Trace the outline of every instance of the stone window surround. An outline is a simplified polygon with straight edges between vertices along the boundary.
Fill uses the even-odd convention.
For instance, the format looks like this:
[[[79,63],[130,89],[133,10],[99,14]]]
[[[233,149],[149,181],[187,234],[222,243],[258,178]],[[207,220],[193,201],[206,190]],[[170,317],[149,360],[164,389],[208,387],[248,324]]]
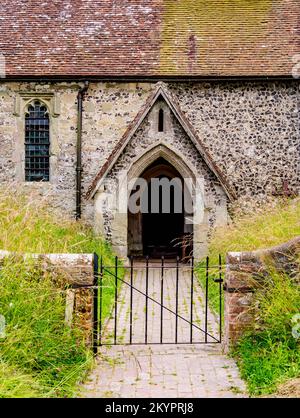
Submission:
[[[51,184],[56,176],[57,170],[57,153],[54,151],[58,149],[58,132],[57,119],[60,115],[60,103],[55,93],[49,92],[18,92],[15,97],[14,108],[14,115],[17,119],[17,132],[22,132],[22,135],[17,135],[16,151],[18,164],[16,166],[16,175],[19,181],[28,187],[35,187],[39,184],[44,188],[47,184]],[[30,105],[35,101],[39,101],[47,107],[49,113],[50,135],[50,177],[49,182],[25,182],[25,148],[24,144],[25,140],[25,116],[29,105]]]
[[[171,112],[170,108],[164,100],[158,100],[153,106],[149,115],[149,120],[151,128],[150,128],[152,135],[159,139],[163,139],[167,135],[173,135],[173,126],[171,118]],[[163,130],[160,132],[159,128],[160,111],[163,111]]]
[[[164,132],[165,130],[165,123],[164,118],[165,120],[164,114],[164,110],[161,106],[158,112],[158,132]]]

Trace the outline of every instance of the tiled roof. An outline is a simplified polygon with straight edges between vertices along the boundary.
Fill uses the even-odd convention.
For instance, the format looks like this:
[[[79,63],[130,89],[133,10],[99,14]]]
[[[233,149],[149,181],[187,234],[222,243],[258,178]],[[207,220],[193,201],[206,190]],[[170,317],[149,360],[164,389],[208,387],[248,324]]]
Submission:
[[[95,0],[0,0],[0,53],[5,55],[7,76],[107,76],[111,77],[178,76],[271,76],[290,75],[295,54],[300,53],[300,0]]]

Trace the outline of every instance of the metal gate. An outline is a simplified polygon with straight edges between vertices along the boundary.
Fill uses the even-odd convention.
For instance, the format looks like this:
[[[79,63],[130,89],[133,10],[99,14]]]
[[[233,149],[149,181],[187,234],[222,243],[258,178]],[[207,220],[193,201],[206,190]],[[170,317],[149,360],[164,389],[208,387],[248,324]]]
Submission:
[[[217,265],[210,266],[208,256],[204,263],[195,265],[192,257],[187,264],[180,262],[179,257],[175,260],[169,260],[163,257],[159,260],[131,258],[129,265],[122,265],[116,256],[114,266],[104,265],[101,258],[99,268],[95,265],[94,302],[94,344],[96,352],[98,346],[106,345],[147,344],[189,344],[220,343],[222,335],[222,295],[223,269],[221,256]]]

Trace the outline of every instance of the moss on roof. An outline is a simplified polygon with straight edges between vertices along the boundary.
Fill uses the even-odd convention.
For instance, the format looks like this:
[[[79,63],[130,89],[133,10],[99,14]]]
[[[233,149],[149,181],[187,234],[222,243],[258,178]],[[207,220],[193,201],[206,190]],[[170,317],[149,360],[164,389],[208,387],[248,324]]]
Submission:
[[[161,71],[176,74],[180,71],[189,73],[199,66],[204,67],[210,64],[209,54],[211,49],[224,51],[235,42],[243,48],[251,47],[258,37],[268,30],[268,16],[272,10],[273,0],[267,0],[173,0],[164,0],[164,7],[162,17],[162,38],[160,54],[160,61]]]
[[[107,77],[182,76],[210,76],[289,76],[294,65],[293,57],[300,53],[300,13],[299,0],[105,0],[75,0],[64,2],[56,0],[32,0],[0,0],[0,53],[5,57],[7,77],[22,76],[103,76]]]

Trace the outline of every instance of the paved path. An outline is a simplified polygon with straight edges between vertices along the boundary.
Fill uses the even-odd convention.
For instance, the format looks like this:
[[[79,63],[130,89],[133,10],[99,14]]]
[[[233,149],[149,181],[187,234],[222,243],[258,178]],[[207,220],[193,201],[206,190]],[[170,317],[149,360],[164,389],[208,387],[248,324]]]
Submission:
[[[238,397],[245,396],[245,387],[239,376],[235,362],[222,354],[220,344],[213,344],[219,337],[219,326],[213,314],[208,309],[208,344],[197,344],[205,342],[205,334],[202,330],[205,326],[205,305],[203,292],[194,279],[193,316],[195,325],[192,329],[193,344],[189,344],[191,336],[191,327],[189,321],[191,314],[191,271],[189,267],[181,267],[178,282],[178,313],[180,317],[177,321],[177,344],[172,344],[176,337],[176,315],[168,310],[176,311],[176,268],[167,267],[164,272],[163,285],[163,324],[161,336],[161,306],[153,301],[161,301],[161,270],[158,264],[152,264],[148,276],[148,296],[154,300],[148,299],[147,316],[147,342],[154,345],[121,345],[130,341],[130,312],[132,312],[132,342],[137,344],[145,342],[146,334],[146,312],[145,305],[146,281],[145,272],[139,264],[135,269],[132,280],[135,288],[132,293],[132,310],[130,310],[130,287],[123,283],[118,299],[117,341],[120,345],[100,348],[96,367],[83,388],[83,396],[90,397],[164,397],[168,398],[185,397]],[[108,344],[114,342],[114,321],[114,313],[105,325],[105,332],[102,341]],[[130,274],[125,276],[125,282],[130,282]],[[164,345],[157,344],[162,337]]]

